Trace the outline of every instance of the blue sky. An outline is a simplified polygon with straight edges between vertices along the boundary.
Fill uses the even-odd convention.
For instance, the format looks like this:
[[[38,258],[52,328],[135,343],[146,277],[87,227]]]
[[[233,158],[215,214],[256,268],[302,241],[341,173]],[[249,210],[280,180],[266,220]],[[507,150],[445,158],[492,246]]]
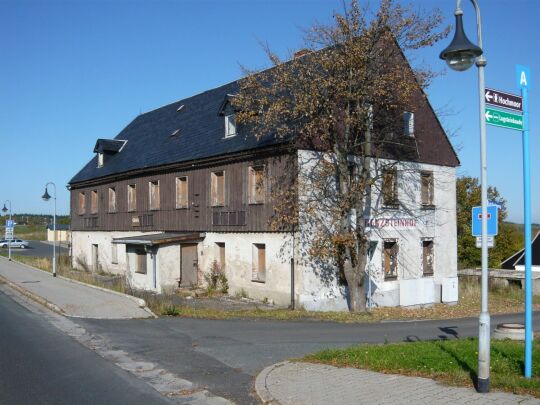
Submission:
[[[0,186],[0,203],[9,198],[15,212],[49,213],[53,205],[40,200],[46,182],[54,180],[58,189],[58,213],[69,213],[69,195],[65,186],[71,177],[90,159],[96,138],[112,138],[138,114],[241,77],[240,63],[252,68],[264,67],[267,63],[258,41],[266,41],[281,55],[302,45],[301,27],[306,27],[315,21],[329,21],[333,10],[341,7],[341,0],[300,0],[130,1],[126,0],[106,1],[65,0],[61,1],[0,0],[0,134],[3,174]],[[540,30],[537,25],[540,14],[540,2],[532,0],[479,0],[484,24],[484,48],[488,63],[486,70],[486,86],[515,93],[514,64],[519,63],[530,67],[536,83],[540,83]],[[441,117],[444,124],[456,136],[452,139],[461,160],[460,174],[479,176],[479,134],[477,72],[475,68],[463,73],[450,71],[436,79],[427,92],[435,110],[452,112]],[[489,183],[498,187],[508,202],[510,221],[523,222],[521,132],[488,127],[488,159]],[[538,125],[540,106],[536,92],[540,92],[540,84],[530,91],[533,221],[540,222],[540,171]],[[450,38],[415,55],[417,59],[439,70],[445,67],[437,55],[449,43]],[[449,23],[453,23],[455,2],[451,0],[416,0],[415,4],[423,8],[440,7]],[[462,5],[467,35],[476,43],[474,12],[471,3],[465,0]]]

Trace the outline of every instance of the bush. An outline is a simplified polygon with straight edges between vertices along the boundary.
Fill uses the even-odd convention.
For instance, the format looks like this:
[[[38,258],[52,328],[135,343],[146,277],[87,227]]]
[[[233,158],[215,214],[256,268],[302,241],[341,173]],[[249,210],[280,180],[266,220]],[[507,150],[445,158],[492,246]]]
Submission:
[[[225,274],[222,270],[220,265],[214,260],[211,265],[208,273],[205,273],[204,277],[207,284],[207,289],[210,294],[215,291],[219,291],[223,293],[227,293],[229,288],[227,278]]]

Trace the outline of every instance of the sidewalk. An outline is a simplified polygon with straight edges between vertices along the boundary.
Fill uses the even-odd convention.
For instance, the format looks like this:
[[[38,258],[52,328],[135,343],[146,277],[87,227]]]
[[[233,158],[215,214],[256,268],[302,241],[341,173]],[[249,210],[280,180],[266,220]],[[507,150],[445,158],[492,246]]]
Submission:
[[[264,403],[286,405],[290,404],[299,405],[308,404],[313,405],[386,404],[390,405],[401,404],[427,404],[431,405],[440,404],[519,404],[523,405],[540,404],[540,400],[532,397],[494,391],[487,394],[478,394],[474,389],[445,386],[430,379],[386,374],[351,368],[338,368],[320,364],[283,362],[276,364],[265,369],[257,376],[255,388]]]
[[[120,293],[110,292],[88,285],[67,280],[59,277],[53,278],[51,274],[16,262],[11,262],[2,257],[0,261],[0,277],[4,279],[14,288],[24,293],[42,304],[67,316],[87,318],[110,319],[146,318],[154,316],[144,305],[144,301]]]

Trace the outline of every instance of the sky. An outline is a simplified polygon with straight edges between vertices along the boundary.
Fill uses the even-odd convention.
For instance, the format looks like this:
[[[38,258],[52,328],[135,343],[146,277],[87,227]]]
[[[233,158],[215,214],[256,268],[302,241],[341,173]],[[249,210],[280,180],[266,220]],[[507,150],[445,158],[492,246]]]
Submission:
[[[280,56],[302,47],[302,29],[314,23],[331,21],[333,10],[342,10],[341,0],[169,0],[63,0],[0,0],[0,145],[1,150],[0,203],[10,199],[14,213],[52,213],[52,203],[40,200],[47,182],[54,182],[57,188],[58,214],[69,214],[69,193],[65,185],[91,159],[96,138],[113,138],[139,114],[240,78],[242,65],[251,68],[262,68],[269,65],[259,42],[267,42]],[[540,0],[478,0],[482,13],[484,49],[487,60],[486,86],[516,94],[514,65],[521,64],[531,68],[533,86],[529,92],[532,205],[532,220],[540,224],[540,141],[539,137],[540,91]],[[448,70],[438,56],[451,40],[453,33],[448,38],[432,47],[415,53],[413,63],[422,63],[443,72],[427,90],[428,97],[452,139],[461,163],[457,174],[478,177],[480,168],[478,79],[476,67],[461,73]],[[509,221],[523,222],[523,184],[521,132],[488,126],[488,183],[497,187],[508,203]],[[405,0],[426,11],[435,7],[442,11],[446,24],[454,24],[455,0]],[[466,34],[476,44],[476,27],[474,10],[471,3],[465,0],[462,4]]]

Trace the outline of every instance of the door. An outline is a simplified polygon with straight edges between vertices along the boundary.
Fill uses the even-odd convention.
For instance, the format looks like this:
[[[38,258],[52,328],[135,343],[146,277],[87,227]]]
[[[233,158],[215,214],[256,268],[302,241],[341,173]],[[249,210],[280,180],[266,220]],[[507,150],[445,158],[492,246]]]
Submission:
[[[96,244],[92,244],[92,263],[94,273],[99,271],[99,266],[98,245]]]
[[[198,285],[198,266],[197,243],[190,244],[184,244],[180,245],[180,281],[179,285],[182,287],[189,287]]]

